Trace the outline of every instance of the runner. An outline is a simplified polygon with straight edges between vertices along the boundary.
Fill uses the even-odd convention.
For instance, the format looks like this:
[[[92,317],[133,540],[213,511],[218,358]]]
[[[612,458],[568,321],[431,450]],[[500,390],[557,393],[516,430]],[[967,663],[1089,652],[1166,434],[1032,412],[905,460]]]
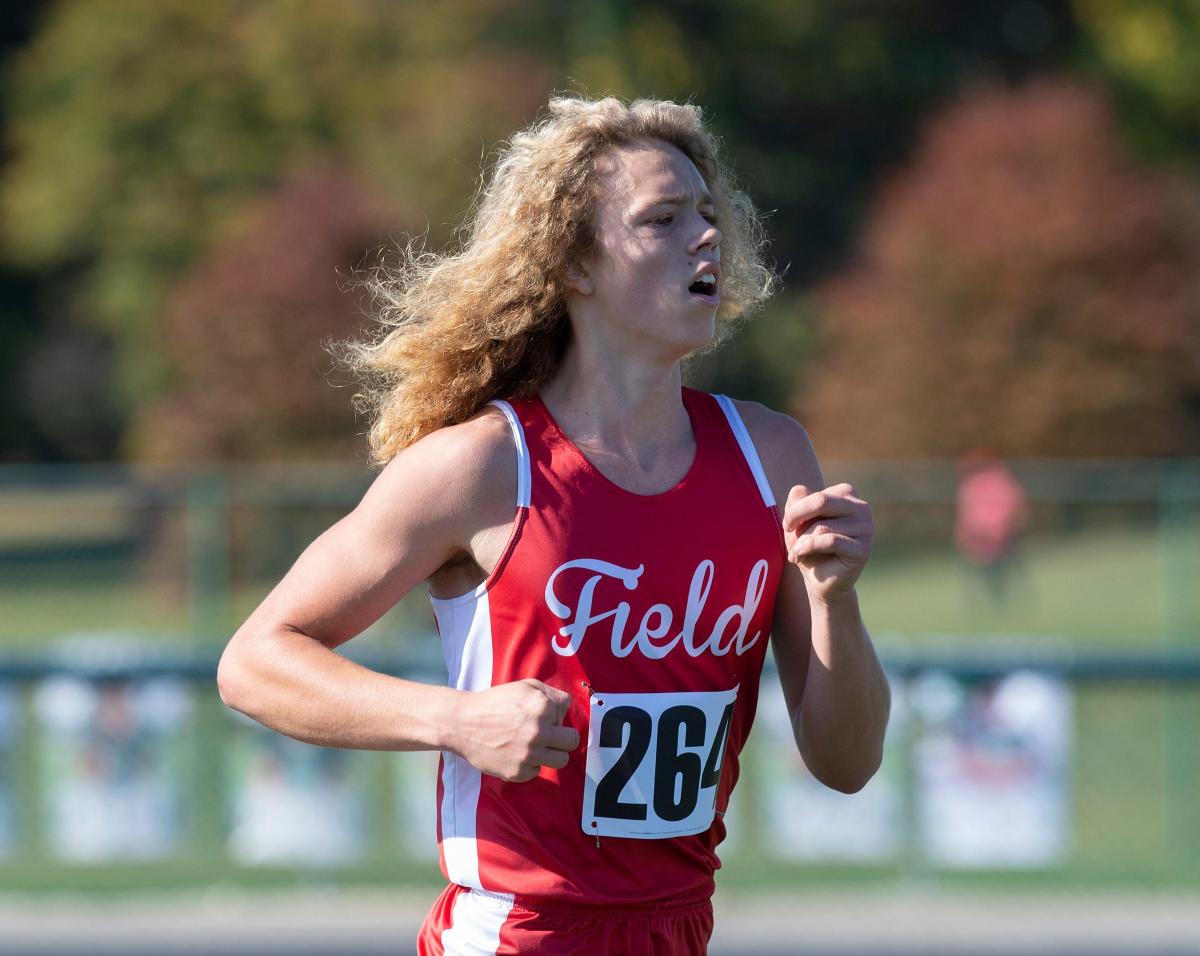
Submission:
[[[440,860],[449,885],[425,919],[419,953],[704,953],[712,927],[711,895],[725,813],[756,706],[760,672],[770,637],[800,754],[819,781],[848,793],[860,789],[878,768],[891,697],[859,612],[854,585],[869,556],[873,525],[869,506],[846,483],[826,487],[808,436],[794,419],[761,406],[682,387],[680,362],[729,333],[731,321],[769,298],[776,281],[761,260],[761,226],[749,198],[734,188],[698,108],[667,101],[563,98],[504,148],[481,194],[461,252],[440,257],[406,252],[399,269],[378,276],[380,334],[347,346],[348,361],[367,381],[360,402],[372,414],[371,449],[383,469],[356,509],[320,536],[234,635],[220,663],[219,684],[224,702],[289,736],[328,747],[442,751],[438,796]],[[449,672],[448,688],[373,673],[333,652],[427,581]]]

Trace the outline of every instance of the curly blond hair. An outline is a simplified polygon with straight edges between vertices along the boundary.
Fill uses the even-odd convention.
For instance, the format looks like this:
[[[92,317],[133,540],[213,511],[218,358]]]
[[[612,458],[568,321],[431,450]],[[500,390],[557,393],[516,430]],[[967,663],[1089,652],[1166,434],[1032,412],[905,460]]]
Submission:
[[[593,250],[598,156],[611,147],[654,138],[674,145],[694,163],[708,185],[722,233],[722,295],[714,347],[727,338],[735,320],[770,298],[779,280],[761,259],[766,242],[758,213],[721,161],[717,139],[706,129],[699,106],[642,98],[627,104],[612,96],[595,101],[569,94],[550,98],[547,114],[500,147],[493,170],[477,194],[460,251],[443,255],[414,250],[413,240],[396,250],[398,261],[379,263],[362,280],[374,299],[374,327],[364,338],[337,343],[334,354],[362,384],[352,403],[370,419],[369,442],[373,463],[383,465],[407,446],[440,427],[465,421],[490,399],[531,397],[557,371],[571,337],[566,301],[566,268]]]

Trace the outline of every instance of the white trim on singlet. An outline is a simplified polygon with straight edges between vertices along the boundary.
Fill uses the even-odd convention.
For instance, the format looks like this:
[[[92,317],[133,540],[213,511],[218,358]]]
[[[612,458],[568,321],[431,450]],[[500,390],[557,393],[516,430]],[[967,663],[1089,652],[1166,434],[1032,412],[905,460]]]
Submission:
[[[776,503],[773,493],[752,440],[746,427],[732,400],[728,396],[713,394],[720,406],[740,447],[744,457],[753,475],[764,502],[768,507],[774,507]]]
[[[513,408],[507,401],[496,399],[487,403],[500,409],[505,415],[510,425],[517,448],[518,464],[518,480],[517,503],[519,507],[530,507],[531,478],[530,473],[530,458],[522,425]]]
[[[481,772],[463,758],[449,751],[444,751],[442,757],[443,796],[439,809],[442,839],[442,850],[448,879],[463,886],[480,888],[478,851],[476,839],[477,815],[481,783]],[[492,681],[492,636],[488,593],[477,595],[475,602],[433,602],[449,678],[449,685],[461,690],[473,691],[487,689]]]
[[[530,458],[524,434],[523,427],[512,406],[506,401],[497,399],[487,403],[495,406],[503,412],[508,421],[516,447],[518,466],[518,481],[516,501],[518,512],[514,520],[513,533],[515,534],[521,520],[520,507],[529,508],[531,499],[531,473]],[[487,592],[491,585],[491,575],[472,590],[449,598],[439,598],[430,593],[430,600],[436,610],[441,607],[471,604]]]
[[[471,591],[452,598],[438,598],[430,594],[447,668],[449,685],[460,690],[477,691],[492,687],[493,651],[489,595],[490,578]],[[482,773],[465,759],[449,751],[442,752],[442,799],[438,809],[441,832],[441,847],[448,878],[459,885],[480,889],[477,822]],[[445,935],[458,947],[446,952],[493,953],[499,937],[492,938],[491,949],[478,949],[489,938],[492,904],[482,909],[464,893],[454,905],[454,928]],[[516,445],[518,466],[517,513],[513,530],[515,536],[521,521],[520,508],[530,506],[531,473],[530,458],[521,422],[509,402],[495,399],[488,403],[500,409],[507,419]],[[497,935],[502,918],[494,927]],[[460,909],[464,914],[460,928]]]
[[[445,956],[494,956],[500,945],[500,931],[514,904],[514,897],[508,894],[484,893],[469,890],[459,894],[452,907],[450,925],[443,930],[441,938]]]

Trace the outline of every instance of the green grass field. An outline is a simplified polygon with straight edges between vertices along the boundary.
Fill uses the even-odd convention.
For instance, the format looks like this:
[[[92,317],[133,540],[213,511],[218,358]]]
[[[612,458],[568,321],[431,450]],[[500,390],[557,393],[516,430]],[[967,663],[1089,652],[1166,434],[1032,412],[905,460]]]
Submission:
[[[1062,638],[1084,645],[1155,645],[1165,629],[1161,542],[1154,530],[1104,529],[1057,537],[1032,537],[1013,567],[1003,604],[992,602],[976,569],[964,564],[950,551],[915,557],[876,555],[859,584],[864,616],[871,628],[881,634],[896,632],[917,641],[937,641],[958,636],[1009,635]],[[1193,623],[1200,626],[1200,608],[1193,606]]]
[[[900,863],[886,867],[793,865],[763,857],[760,851],[730,855],[721,885],[734,889],[783,882],[816,884],[935,880],[946,885],[1031,886],[1200,886],[1200,819],[1191,812],[1192,796],[1200,785],[1200,757],[1191,728],[1200,725],[1200,697],[1192,684],[1167,694],[1161,686],[1143,685],[1079,686],[1074,714],[1077,730],[1070,794],[1073,835],[1070,858],[1063,866],[1041,871],[934,873]],[[864,615],[883,652],[903,644],[944,648],[1007,644],[1021,650],[1065,641],[1078,648],[1151,650],[1164,645],[1169,613],[1187,615],[1187,633],[1200,636],[1200,610],[1191,594],[1171,594],[1164,586],[1164,550],[1155,530],[1107,530],[1029,539],[1006,601],[994,605],[977,577],[950,551],[903,556],[878,550],[860,585]],[[0,581],[0,643],[21,654],[48,649],[63,635],[104,631],[185,645],[191,638],[187,593],[140,585],[127,564],[111,562],[24,568]],[[427,863],[386,858],[327,873],[280,868],[242,869],[213,852],[187,855],[162,864],[71,866],[40,857],[0,860],[0,889],[119,891],[232,883],[241,886],[289,886],[321,883],[387,885],[437,883],[436,870]],[[406,635],[428,632],[433,623],[421,588],[357,640],[360,646],[395,652]],[[265,595],[273,580],[237,588],[228,617],[230,632]],[[748,773],[737,798],[753,813],[753,776]],[[219,718],[222,709],[214,696],[205,707]]]
[[[1190,633],[1200,635],[1200,605],[1193,594],[1168,595],[1164,582],[1162,545],[1154,528],[1081,531],[1067,536],[1030,538],[1016,566],[1004,602],[993,604],[977,576],[950,550],[910,556],[878,551],[859,584],[865,620],[883,647],[897,637],[919,643],[944,644],[962,638],[1064,639],[1075,644],[1149,648],[1159,644],[1167,627],[1166,602],[1185,607]],[[142,584],[128,562],[108,561],[38,566],[4,571],[0,581],[0,645],[10,648],[35,649],[63,634],[92,631],[140,633],[156,641],[173,637],[190,639],[189,603],[185,589]],[[431,628],[432,618],[420,587],[364,638],[395,648],[395,635]],[[227,626],[231,633],[276,582],[241,583],[233,592]]]

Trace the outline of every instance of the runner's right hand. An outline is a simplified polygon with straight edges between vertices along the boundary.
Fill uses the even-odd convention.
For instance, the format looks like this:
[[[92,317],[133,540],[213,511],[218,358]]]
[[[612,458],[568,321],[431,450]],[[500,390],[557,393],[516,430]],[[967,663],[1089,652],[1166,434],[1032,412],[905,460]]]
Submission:
[[[529,678],[483,690],[463,693],[451,737],[451,749],[481,771],[511,782],[525,782],[536,776],[542,766],[561,769],[567,765],[569,753],[581,743],[578,731],[562,724],[571,700],[569,694],[535,679]]]

